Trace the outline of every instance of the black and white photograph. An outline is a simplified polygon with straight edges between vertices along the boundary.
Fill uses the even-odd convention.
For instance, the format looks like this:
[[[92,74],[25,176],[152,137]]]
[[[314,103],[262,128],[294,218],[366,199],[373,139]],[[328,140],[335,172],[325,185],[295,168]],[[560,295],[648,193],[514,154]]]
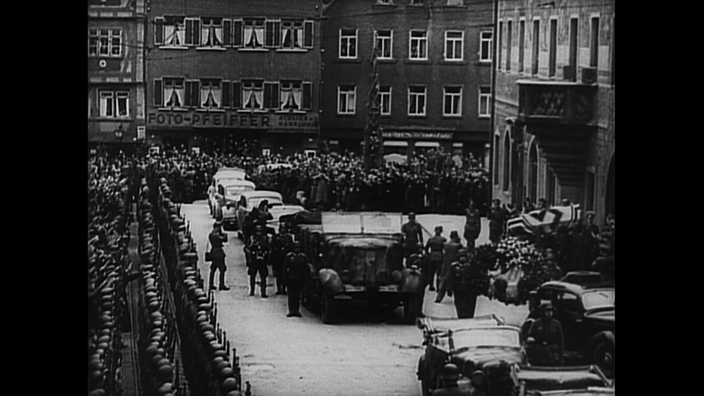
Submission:
[[[87,395],[95,396],[603,396],[615,393],[615,0],[87,0],[88,65],[87,196]]]

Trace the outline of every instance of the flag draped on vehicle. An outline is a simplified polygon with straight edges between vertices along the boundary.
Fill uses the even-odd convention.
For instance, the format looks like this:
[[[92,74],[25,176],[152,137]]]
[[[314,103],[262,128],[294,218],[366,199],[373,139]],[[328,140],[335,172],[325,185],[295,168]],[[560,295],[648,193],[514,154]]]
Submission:
[[[568,226],[578,221],[581,217],[581,210],[578,204],[572,204],[568,206],[557,206],[546,209],[535,210],[507,221],[507,230],[513,234],[522,232],[530,234],[534,233],[537,228],[542,227],[546,228],[555,225],[563,225]]]

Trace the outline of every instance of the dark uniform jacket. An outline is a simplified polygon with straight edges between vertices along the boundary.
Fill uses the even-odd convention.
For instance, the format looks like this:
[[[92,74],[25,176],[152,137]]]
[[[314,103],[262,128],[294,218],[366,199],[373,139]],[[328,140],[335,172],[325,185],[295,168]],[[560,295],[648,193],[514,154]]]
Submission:
[[[209,235],[209,241],[211,245],[211,256],[214,258],[218,258],[225,257],[225,253],[223,248],[223,244],[227,241],[227,235],[221,231],[213,230]]]
[[[534,363],[545,365],[551,365],[556,364],[562,361],[562,354],[564,349],[563,338],[563,334],[560,322],[554,319],[550,319],[547,323],[542,319],[533,321],[527,335],[535,339],[535,347],[542,347],[540,353],[536,356],[540,361]]]
[[[422,229],[419,223],[415,222],[408,222],[402,225],[401,231],[405,236],[404,243],[406,247],[414,247],[422,243]]]
[[[429,249],[429,257],[431,261],[443,261],[443,252],[444,246],[447,241],[447,239],[441,236],[436,235],[428,239],[426,247]]]
[[[284,261],[284,266],[283,271],[285,280],[296,280],[303,281],[310,278],[310,269],[307,256],[301,252],[289,252]]]
[[[271,250],[268,238],[266,235],[252,235],[248,247],[250,254],[252,264],[257,263],[267,263],[270,257]]]
[[[454,291],[471,291],[471,275],[470,262],[462,263],[458,261],[452,264],[449,271],[447,283],[450,289]]]

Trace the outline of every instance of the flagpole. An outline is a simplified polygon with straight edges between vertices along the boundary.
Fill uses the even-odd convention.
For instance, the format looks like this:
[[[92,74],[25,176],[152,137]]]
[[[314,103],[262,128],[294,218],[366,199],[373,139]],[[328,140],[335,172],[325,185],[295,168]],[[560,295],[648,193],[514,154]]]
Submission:
[[[381,168],[382,136],[380,125],[379,84],[377,60],[378,54],[377,38],[375,31],[373,41],[374,45],[372,50],[371,63],[372,69],[370,77],[370,85],[367,108],[367,122],[364,132],[363,152],[364,158],[364,168],[366,172],[373,168]]]

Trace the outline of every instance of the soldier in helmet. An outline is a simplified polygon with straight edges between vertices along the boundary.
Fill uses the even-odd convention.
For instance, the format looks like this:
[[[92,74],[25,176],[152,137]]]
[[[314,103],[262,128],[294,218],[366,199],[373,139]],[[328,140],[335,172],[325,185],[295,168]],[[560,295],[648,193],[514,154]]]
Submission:
[[[467,395],[466,390],[461,389],[458,382],[460,378],[460,370],[454,363],[448,363],[443,367],[440,380],[441,384],[441,387],[432,391],[431,395],[436,396],[456,396]]]
[[[465,249],[460,249],[458,256],[458,261],[452,264],[447,279],[447,284],[448,290],[452,290],[454,294],[454,302],[459,319],[466,318],[473,318],[476,305],[477,296],[476,292],[472,289],[470,263],[468,259],[468,251]]]
[[[532,322],[527,334],[526,343],[526,351],[531,365],[540,366],[559,366],[563,364],[564,342],[562,328],[560,322],[553,318],[553,305],[549,302],[543,302],[540,307],[541,317]]]
[[[259,273],[261,292],[261,298],[267,298],[266,287],[266,279],[268,275],[268,265],[270,261],[271,251],[270,244],[267,236],[264,232],[263,226],[257,225],[255,228],[255,233],[250,238],[245,248],[245,250],[249,258],[247,263],[248,267],[248,274],[250,278],[250,296],[254,296],[256,283],[256,277]]]
[[[307,280],[311,279],[311,271],[307,256],[301,251],[301,242],[297,241],[293,243],[293,251],[288,253],[283,263],[283,279],[287,287],[288,295],[288,312],[287,317],[301,317],[299,309],[302,290]]]
[[[272,267],[273,273],[276,279],[277,295],[282,294],[286,294],[286,286],[283,280],[283,263],[287,256],[293,249],[293,235],[290,230],[290,225],[286,222],[281,222],[279,233],[273,236],[272,241]]]

